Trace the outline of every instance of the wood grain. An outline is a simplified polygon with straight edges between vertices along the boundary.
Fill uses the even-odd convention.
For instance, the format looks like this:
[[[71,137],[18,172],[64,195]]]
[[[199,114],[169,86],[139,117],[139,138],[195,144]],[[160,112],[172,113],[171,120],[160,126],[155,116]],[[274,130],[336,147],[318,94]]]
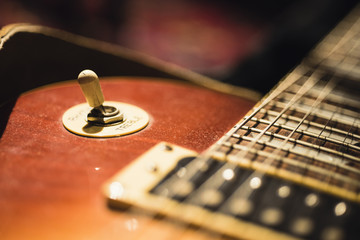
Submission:
[[[185,238],[207,239],[211,233],[188,230],[185,232],[176,224],[158,219],[153,221],[141,212],[127,212],[115,211],[108,208],[105,199],[101,194],[100,187],[111,176],[138,156],[160,141],[166,141],[198,151],[203,151],[216,141],[226,132],[254,105],[252,101],[177,82],[152,79],[118,78],[101,79],[105,100],[120,101],[136,105],[148,112],[150,116],[150,123],[143,131],[124,137],[105,139],[96,139],[81,137],[70,133],[62,127],[61,117],[65,110],[74,105],[85,102],[79,86],[74,82],[70,82],[49,86],[26,93],[19,97],[11,114],[0,145],[0,239],[7,239],[168,239],[176,234]]]

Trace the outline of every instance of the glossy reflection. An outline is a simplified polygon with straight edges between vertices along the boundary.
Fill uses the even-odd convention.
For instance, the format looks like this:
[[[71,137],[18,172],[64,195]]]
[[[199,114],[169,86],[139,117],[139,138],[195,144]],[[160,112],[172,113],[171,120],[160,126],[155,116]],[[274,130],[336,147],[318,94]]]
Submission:
[[[109,187],[110,195],[109,195],[111,199],[118,199],[122,197],[124,193],[124,189],[121,183],[117,182],[112,182],[114,183],[111,183]]]
[[[230,180],[234,178],[234,174],[235,175],[233,170],[231,169],[226,169],[224,170],[222,175],[224,179],[229,181]]]
[[[125,222],[125,226],[127,230],[132,231],[136,231],[138,229],[138,225],[139,225],[137,220],[135,218],[131,218],[133,219],[130,219]]]

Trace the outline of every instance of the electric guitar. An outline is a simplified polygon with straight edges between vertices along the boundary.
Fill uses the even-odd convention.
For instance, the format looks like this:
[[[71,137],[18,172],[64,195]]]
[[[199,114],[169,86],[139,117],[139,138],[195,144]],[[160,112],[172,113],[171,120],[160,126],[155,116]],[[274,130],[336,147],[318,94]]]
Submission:
[[[235,239],[358,239],[360,235],[360,112],[360,40],[360,10],[358,7],[334,29],[316,48],[265,97],[256,104],[251,98],[231,95],[182,82],[151,78],[113,77],[101,78],[99,87],[96,75],[88,73],[79,76],[79,82],[88,103],[86,104],[78,83],[72,81],[50,85],[24,93],[18,98],[7,120],[0,147],[0,238],[5,239]],[[219,90],[225,86],[219,83]]]

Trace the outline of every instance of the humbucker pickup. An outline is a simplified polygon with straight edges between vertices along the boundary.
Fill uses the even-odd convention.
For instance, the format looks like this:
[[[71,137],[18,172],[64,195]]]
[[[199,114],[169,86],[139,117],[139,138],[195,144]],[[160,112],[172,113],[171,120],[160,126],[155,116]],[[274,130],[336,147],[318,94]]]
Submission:
[[[201,155],[194,157],[194,153],[185,149],[165,143],[161,143],[142,156],[131,165],[119,173],[106,184],[104,189],[111,205],[116,207],[133,207],[145,209],[156,215],[161,215],[177,219],[189,224],[203,227],[221,234],[248,239],[291,239],[295,238],[328,239],[330,235],[336,239],[349,239],[356,236],[356,218],[360,213],[360,208],[358,204],[303,186],[287,180],[268,175],[224,161]]]

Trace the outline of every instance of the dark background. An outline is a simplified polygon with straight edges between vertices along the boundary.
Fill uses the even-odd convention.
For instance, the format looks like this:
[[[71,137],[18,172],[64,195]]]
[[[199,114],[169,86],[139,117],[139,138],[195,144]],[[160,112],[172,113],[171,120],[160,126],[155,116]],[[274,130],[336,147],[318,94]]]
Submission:
[[[351,0],[271,0],[232,1],[228,0],[127,0],[0,0],[0,26],[20,22],[25,22],[54,27],[85,36],[121,45],[162,59],[229,83],[249,87],[265,93],[285,74],[300,61],[311,48],[353,7],[357,1]]]

